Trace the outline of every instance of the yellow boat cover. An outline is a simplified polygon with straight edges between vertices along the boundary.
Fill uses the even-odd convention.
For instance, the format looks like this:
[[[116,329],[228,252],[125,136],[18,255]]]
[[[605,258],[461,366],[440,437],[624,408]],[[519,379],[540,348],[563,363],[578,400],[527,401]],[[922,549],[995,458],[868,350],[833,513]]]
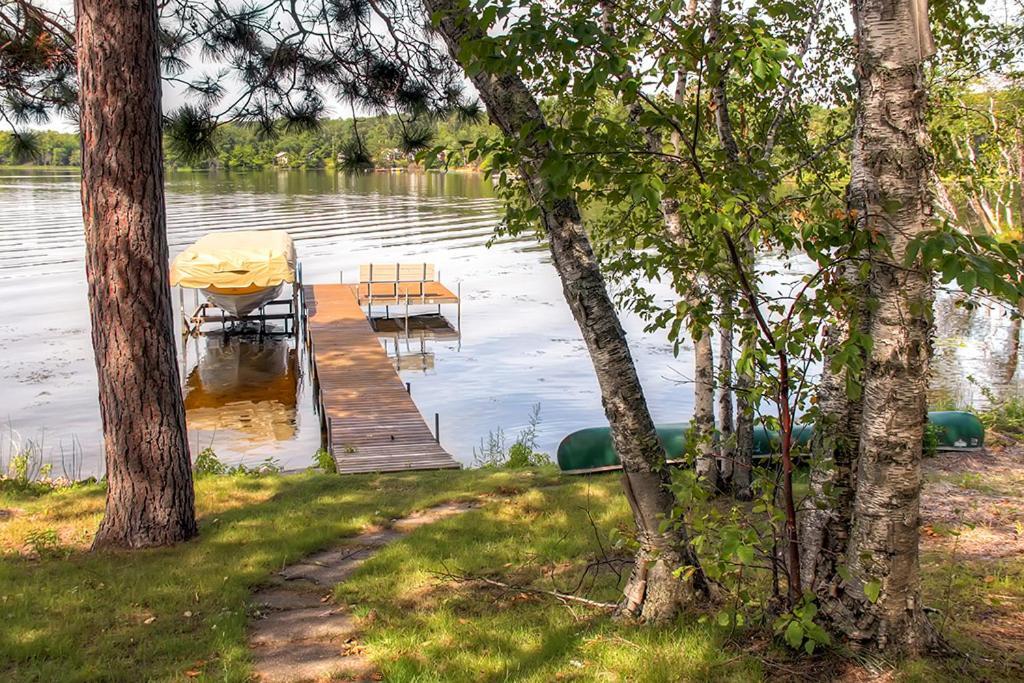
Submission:
[[[201,289],[210,288],[227,289],[276,286],[282,283],[291,283],[295,281],[295,253],[293,241],[286,231],[279,230],[263,231],[226,231],[209,233],[187,248],[175,258],[171,265],[170,280],[172,286]]]

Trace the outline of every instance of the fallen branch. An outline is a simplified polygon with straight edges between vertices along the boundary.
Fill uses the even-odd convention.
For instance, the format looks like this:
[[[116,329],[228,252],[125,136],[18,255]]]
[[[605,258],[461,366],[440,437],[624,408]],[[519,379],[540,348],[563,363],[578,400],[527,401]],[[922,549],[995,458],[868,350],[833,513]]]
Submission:
[[[499,581],[482,576],[477,576],[466,574],[457,574],[449,572],[432,572],[440,578],[461,583],[481,583],[498,588],[508,592],[516,592],[543,595],[555,598],[563,602],[572,602],[602,609],[614,610],[619,606],[615,603],[597,601],[571,594],[558,591],[519,586]]]

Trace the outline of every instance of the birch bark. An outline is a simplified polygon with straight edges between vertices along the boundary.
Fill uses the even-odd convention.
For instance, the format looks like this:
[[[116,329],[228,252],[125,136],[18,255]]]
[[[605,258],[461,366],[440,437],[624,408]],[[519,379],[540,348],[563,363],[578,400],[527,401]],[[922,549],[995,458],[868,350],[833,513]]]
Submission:
[[[867,329],[873,341],[866,363],[852,523],[846,559],[849,576],[844,592],[851,619],[840,623],[851,640],[892,653],[919,653],[938,642],[923,611],[920,594],[919,541],[922,440],[926,417],[926,395],[931,345],[933,291],[931,274],[902,266],[908,242],[930,228],[932,205],[928,184],[932,165],[924,117],[927,93],[923,81],[922,61],[932,50],[926,15],[919,1],[857,0],[852,7],[858,43],[856,65],[858,100],[851,161],[850,203],[862,219],[861,226],[887,241],[891,254],[876,248],[867,286],[873,309]]]

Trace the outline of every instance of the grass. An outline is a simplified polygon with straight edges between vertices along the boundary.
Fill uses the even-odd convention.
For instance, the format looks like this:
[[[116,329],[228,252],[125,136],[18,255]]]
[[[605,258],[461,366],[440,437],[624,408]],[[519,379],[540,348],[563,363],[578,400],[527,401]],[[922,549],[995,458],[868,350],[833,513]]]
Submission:
[[[1018,558],[984,561],[959,552],[955,557],[950,551],[925,551],[922,555],[923,593],[930,598],[928,603],[943,612],[933,620],[940,626],[944,636],[955,648],[971,657],[972,661],[951,659],[939,662],[918,662],[906,668],[923,672],[919,680],[936,680],[934,673],[940,674],[940,680],[1018,681],[1024,679],[1024,647],[1021,643],[1021,634],[1024,630],[1024,560]]]
[[[244,636],[248,593],[275,570],[342,537],[355,535],[367,525],[381,523],[431,504],[533,485],[555,475],[499,472],[443,472],[402,475],[345,477],[309,473],[291,476],[203,478],[196,486],[201,535],[197,540],[176,547],[124,554],[85,552],[101,516],[104,491],[98,484],[38,497],[0,495],[0,620],[0,680],[65,681],[108,680],[120,681],[177,680],[196,668],[216,680],[244,681],[250,674]],[[43,557],[26,557],[26,545],[35,538],[43,541]]]
[[[387,681],[752,681],[768,679],[821,678],[852,663],[837,656],[796,659],[757,627],[735,631],[703,624],[692,614],[663,629],[614,622],[606,612],[522,591],[507,592],[450,580],[441,574],[479,574],[532,588],[572,590],[587,562],[603,555],[611,529],[631,523],[616,475],[562,479],[550,468],[525,471],[485,470],[346,477],[311,473],[289,476],[203,478],[197,485],[201,538],[174,548],[131,553],[88,553],[86,549],[102,512],[103,489],[97,484],[37,497],[0,491],[0,679],[21,681],[80,680],[179,680],[194,674],[201,680],[245,681],[252,675],[245,640],[249,594],[278,568],[336,540],[438,502],[502,493],[482,508],[419,529],[380,552],[335,590],[334,597],[359,617],[361,643]],[[1002,647],[1017,637],[1008,631],[1001,641],[991,625],[1019,623],[1024,592],[1024,561],[1019,557],[984,563],[925,545],[925,602],[943,609],[945,632],[959,646],[995,661],[921,660],[904,663],[896,672],[896,680],[1016,680],[1002,667]],[[585,581],[589,598],[614,601],[619,577],[608,569]]]
[[[368,616],[363,640],[387,681],[486,681],[623,680],[664,681],[697,680],[744,681],[761,679],[760,661],[725,646],[727,632],[690,621],[665,630],[615,623],[604,612],[558,603],[545,596],[483,589],[479,586],[447,582],[438,572],[492,576],[503,581],[545,589],[573,590],[585,562],[600,555],[590,518],[605,536],[611,527],[628,524],[631,517],[616,476],[612,475],[529,491],[507,502],[491,505],[422,529],[371,559],[355,576],[336,591],[336,598]],[[609,570],[599,575],[587,594],[593,599],[613,601],[618,597],[617,576]]]

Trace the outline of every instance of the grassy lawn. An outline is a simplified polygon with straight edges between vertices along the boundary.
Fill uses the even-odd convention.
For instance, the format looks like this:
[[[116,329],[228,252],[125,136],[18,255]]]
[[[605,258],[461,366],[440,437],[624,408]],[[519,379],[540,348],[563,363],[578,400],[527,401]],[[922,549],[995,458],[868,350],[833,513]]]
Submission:
[[[0,496],[0,632],[0,680],[106,680],[129,681],[182,679],[187,671],[199,670],[218,680],[247,680],[249,671],[244,634],[249,590],[277,569],[341,537],[354,535],[364,528],[440,502],[523,488],[554,478],[553,474],[455,471],[403,475],[342,477],[310,473],[290,476],[204,478],[197,483],[201,538],[177,547],[126,554],[85,552],[102,513],[103,490],[94,485],[33,498]],[[33,537],[44,553],[42,558],[26,557],[26,545]]]
[[[197,485],[202,537],[175,548],[124,554],[93,554],[85,552],[102,510],[102,489],[95,485],[35,498],[0,495],[0,680],[181,680],[194,675],[199,679],[241,681],[251,676],[244,631],[249,593],[278,568],[340,538],[439,502],[501,493],[484,507],[418,530],[383,550],[334,591],[335,599],[359,617],[362,644],[387,681],[687,681],[824,680],[833,675],[862,672],[859,661],[829,654],[801,660],[774,643],[763,627],[736,631],[701,624],[693,614],[666,628],[654,629],[614,622],[604,611],[521,591],[510,592],[454,580],[441,574],[482,574],[517,585],[568,591],[575,588],[588,561],[603,557],[611,528],[629,523],[629,514],[615,475],[567,480],[546,469],[533,471],[473,471],[341,477],[311,473],[289,476],[203,478]],[[908,662],[896,672],[896,680],[1020,680],[1021,669],[1013,669],[1024,597],[1024,561],[1018,554],[996,559],[967,554],[969,539],[954,549],[947,534],[925,539],[925,598],[942,610],[944,631],[958,647],[986,658]],[[607,568],[585,578],[585,594],[597,600],[615,600],[618,576]]]

